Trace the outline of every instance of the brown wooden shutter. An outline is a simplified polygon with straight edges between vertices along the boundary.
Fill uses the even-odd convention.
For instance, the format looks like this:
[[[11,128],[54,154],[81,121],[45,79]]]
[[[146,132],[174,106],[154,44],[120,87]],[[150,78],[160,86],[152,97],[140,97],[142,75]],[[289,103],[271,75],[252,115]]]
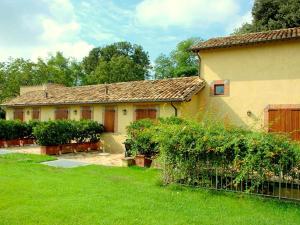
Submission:
[[[24,110],[22,109],[14,109],[14,120],[17,120],[24,121]]]
[[[92,108],[88,106],[85,106],[81,108],[81,119],[87,120],[91,120],[92,118]]]
[[[55,119],[58,120],[67,120],[69,117],[69,110],[66,108],[58,108],[57,110],[56,108],[55,115]]]
[[[269,132],[284,133],[289,134],[292,139],[296,140],[300,140],[300,109],[274,109],[270,110],[269,111]]]
[[[105,132],[115,132],[115,110],[113,109],[106,109],[105,111],[104,120],[104,124]]]
[[[33,108],[32,113],[32,120],[40,120],[40,108]]]
[[[136,109],[136,120],[145,119],[147,118],[152,119],[156,119],[156,115],[157,111],[156,109]]]

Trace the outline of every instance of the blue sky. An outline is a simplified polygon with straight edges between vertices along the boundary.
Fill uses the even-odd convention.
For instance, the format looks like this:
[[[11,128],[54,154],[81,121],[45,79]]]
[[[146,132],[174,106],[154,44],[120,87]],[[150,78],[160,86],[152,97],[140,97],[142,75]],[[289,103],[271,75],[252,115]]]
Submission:
[[[118,41],[128,41],[141,45],[149,54],[152,62],[161,53],[169,53],[180,41],[190,37],[199,37],[205,39],[212,37],[228,35],[243,23],[251,21],[251,10],[254,0],[110,0],[0,0],[0,60],[6,60],[9,56],[29,58],[34,60],[38,57],[46,57],[50,53],[61,50],[66,56],[80,59],[86,55],[92,47],[101,46]]]

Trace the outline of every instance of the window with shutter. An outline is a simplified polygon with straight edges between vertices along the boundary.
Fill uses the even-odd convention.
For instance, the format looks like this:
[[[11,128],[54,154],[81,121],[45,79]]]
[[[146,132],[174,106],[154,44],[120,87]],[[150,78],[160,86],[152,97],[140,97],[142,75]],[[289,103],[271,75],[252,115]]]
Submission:
[[[106,109],[104,115],[104,126],[105,132],[115,132],[115,110],[113,109]]]
[[[145,108],[147,109],[136,109],[136,120],[144,119],[148,118],[149,119],[156,119],[157,114],[157,110],[152,108],[153,109],[149,109]]]
[[[22,109],[14,109],[14,120],[17,120],[24,121],[24,110]]]
[[[69,110],[66,108],[59,108],[55,110],[55,119],[58,120],[67,120],[69,117]]]
[[[81,119],[86,120],[92,120],[92,107],[86,106],[82,107],[81,108]]]
[[[40,108],[33,108],[32,111],[32,120],[40,120]]]

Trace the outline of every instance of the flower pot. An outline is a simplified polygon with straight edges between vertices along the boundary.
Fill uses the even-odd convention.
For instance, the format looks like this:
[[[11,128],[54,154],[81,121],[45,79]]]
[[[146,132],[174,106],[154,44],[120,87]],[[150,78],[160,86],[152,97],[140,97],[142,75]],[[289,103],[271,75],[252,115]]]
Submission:
[[[99,145],[98,142],[93,143],[92,141],[90,144],[90,150],[98,150],[99,149]]]
[[[125,167],[129,167],[135,165],[135,159],[132,157],[126,157],[122,159],[122,166]]]
[[[90,148],[90,143],[78,143],[77,146],[77,152],[88,151]]]
[[[0,140],[0,148],[6,147],[6,141],[4,140]]]
[[[149,167],[151,166],[152,160],[146,157],[144,156],[146,155],[136,155],[135,158],[135,164],[140,167]]]
[[[21,141],[18,139],[14,139],[12,140],[7,140],[6,143],[7,148],[8,147],[17,146],[21,146]]]
[[[69,143],[71,144],[67,144],[61,145],[61,151],[63,154],[66,153],[72,153],[77,151],[77,143]]]
[[[21,145],[24,145],[22,146],[27,145],[31,145],[35,144],[35,140],[32,138],[23,138],[25,139],[21,139]]]
[[[53,155],[57,155],[61,153],[61,146],[41,146],[41,152],[42,154]]]

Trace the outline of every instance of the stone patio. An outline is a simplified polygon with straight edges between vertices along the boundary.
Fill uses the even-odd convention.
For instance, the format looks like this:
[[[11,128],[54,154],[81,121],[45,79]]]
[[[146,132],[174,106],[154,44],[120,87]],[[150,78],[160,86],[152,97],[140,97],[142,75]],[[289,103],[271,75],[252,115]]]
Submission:
[[[101,165],[108,166],[122,166],[122,159],[124,158],[124,154],[112,154],[104,153],[104,154],[98,151],[89,151],[91,152],[86,152],[72,153],[64,154],[57,156],[55,156],[59,159],[71,160],[73,161],[91,164]],[[6,151],[2,151],[2,154],[16,153],[35,154],[41,154],[40,146],[36,145],[35,145],[30,146],[16,147],[11,147],[4,150]]]
[[[44,162],[40,163],[42,164],[54,167],[67,168],[72,168],[84,166],[90,165],[91,164],[87,163],[71,160],[62,159],[58,159],[58,160]]]

